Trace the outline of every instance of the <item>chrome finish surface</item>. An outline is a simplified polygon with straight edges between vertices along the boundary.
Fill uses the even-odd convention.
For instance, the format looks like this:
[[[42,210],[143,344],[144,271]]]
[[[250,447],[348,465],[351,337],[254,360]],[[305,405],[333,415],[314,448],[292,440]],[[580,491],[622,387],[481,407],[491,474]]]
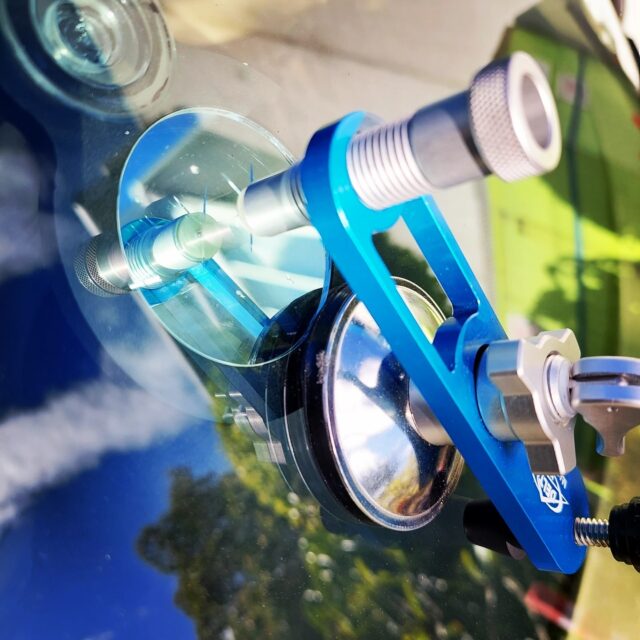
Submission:
[[[349,148],[347,159],[349,174],[355,189],[363,202],[374,209],[381,209],[433,192],[434,186],[428,179],[419,161],[420,153],[413,148],[410,134],[412,119],[405,120],[373,127],[355,136]],[[428,122],[417,128],[428,135],[433,132],[429,129]],[[438,164],[438,159],[433,159],[433,164]]]
[[[572,405],[598,433],[597,452],[605,456],[618,456],[625,453],[625,435],[640,423],[640,360],[635,358],[610,356],[583,358],[574,364],[572,372]]]
[[[94,237],[87,243],[82,246],[74,261],[74,268],[77,278],[85,288],[96,295],[103,297],[123,294],[129,292],[130,275],[127,263],[117,238],[114,234],[101,234]]]
[[[409,389],[409,409],[408,416],[411,425],[424,440],[434,445],[450,445],[454,443],[442,425],[435,416],[424,398],[420,393],[416,385],[410,380]]]
[[[454,186],[492,173],[509,182],[545,173],[558,166],[561,150],[561,137],[559,121],[554,98],[544,73],[536,61],[525,52],[516,52],[509,57],[486,66],[477,73],[467,91],[421,109],[408,119],[367,130],[356,136],[349,150],[349,171],[354,187],[364,203],[375,209],[382,209],[420,196],[439,188]]]
[[[237,205],[240,220],[250,233],[260,236],[272,236],[307,225],[309,221],[300,182],[299,165],[295,164],[287,171],[279,173],[247,186],[239,195]]]
[[[482,358],[477,387],[479,405],[485,422],[493,435],[503,441],[522,440],[527,448],[532,471],[538,473],[565,474],[575,466],[575,447],[573,429],[578,412],[598,433],[597,452],[605,456],[624,455],[626,434],[640,423],[640,359],[612,356],[591,357],[579,359],[579,348],[572,332],[567,329],[559,332],[547,332],[533,338],[491,344]]]
[[[602,547],[609,547],[609,524],[608,520],[592,518],[576,518],[574,525],[574,535],[575,541],[579,546]]]
[[[324,379],[323,405],[332,452],[341,478],[353,501],[370,519],[388,528],[403,530],[417,528],[431,521],[440,511],[446,499],[455,487],[463,465],[461,457],[452,446],[433,446],[418,435],[409,401],[409,381],[364,305],[351,296],[337,316],[320,369]],[[445,318],[425,293],[407,284],[399,284],[399,290],[426,334],[431,337]]]
[[[570,377],[571,373],[571,362],[566,358],[559,354],[552,354],[544,363],[544,374],[546,381],[545,391],[547,395],[547,402],[550,408],[554,413],[556,418],[561,421],[570,419],[574,417],[576,412],[571,403]]]

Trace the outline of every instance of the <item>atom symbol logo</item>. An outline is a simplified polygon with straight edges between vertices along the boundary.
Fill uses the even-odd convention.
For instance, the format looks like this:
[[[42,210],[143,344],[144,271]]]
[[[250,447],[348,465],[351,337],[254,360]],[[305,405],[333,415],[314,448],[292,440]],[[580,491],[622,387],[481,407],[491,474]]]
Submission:
[[[547,505],[552,512],[557,513],[561,513],[564,507],[568,502],[563,493],[563,489],[567,488],[567,479],[563,476],[541,475],[533,475],[534,481],[538,490],[540,499],[542,503]]]

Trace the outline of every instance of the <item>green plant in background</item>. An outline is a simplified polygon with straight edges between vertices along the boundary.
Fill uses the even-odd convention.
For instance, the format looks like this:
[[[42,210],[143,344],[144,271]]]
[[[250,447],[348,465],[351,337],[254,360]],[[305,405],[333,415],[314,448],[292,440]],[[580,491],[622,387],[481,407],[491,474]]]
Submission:
[[[392,240],[390,233],[385,233],[374,236],[375,247],[392,274],[410,281],[419,286],[428,293],[446,316],[451,315],[452,311],[451,305],[449,300],[426,261],[421,256],[417,247],[413,250],[409,248],[400,246]]]
[[[524,21],[506,34],[500,54],[520,49],[529,52],[543,64],[555,94],[563,136],[563,155],[558,169],[543,177],[507,185],[497,180],[488,180],[498,310],[508,326],[510,316],[523,316],[533,321],[541,330],[568,326],[575,329],[584,355],[617,354],[640,357],[640,286],[640,137],[638,127],[639,97],[617,68],[577,47],[572,38],[558,38],[579,14],[561,3],[547,2],[540,6],[544,20]],[[572,638],[637,638],[640,603],[637,597],[637,577],[606,554],[589,553],[583,574],[572,623]],[[579,464],[592,495],[599,499],[593,510],[595,517],[607,517],[611,506],[638,494],[636,471],[640,454],[640,430],[629,433],[625,457],[606,461],[596,455],[594,431],[580,424],[576,430]]]

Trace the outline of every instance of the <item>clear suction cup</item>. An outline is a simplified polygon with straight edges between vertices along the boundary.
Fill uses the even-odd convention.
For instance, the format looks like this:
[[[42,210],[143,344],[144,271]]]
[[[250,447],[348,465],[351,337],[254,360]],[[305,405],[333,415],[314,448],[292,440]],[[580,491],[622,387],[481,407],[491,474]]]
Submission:
[[[0,0],[0,24],[14,45],[14,49],[31,77],[41,86],[59,100],[90,111],[108,115],[134,114],[150,106],[167,85],[174,55],[174,44],[157,3],[151,0],[24,0]]]
[[[292,157],[272,135],[248,119],[228,111],[204,108],[179,111],[155,123],[136,143],[123,169],[118,199],[118,221],[122,247],[130,274],[130,288],[139,291],[160,321],[177,340],[200,355],[220,363],[241,366],[264,364],[283,356],[300,343],[306,331],[292,303],[311,292],[320,290],[318,308],[322,304],[329,277],[328,259],[316,230],[309,226],[266,238],[250,235],[237,213],[238,194],[250,183],[285,169],[292,164]]]

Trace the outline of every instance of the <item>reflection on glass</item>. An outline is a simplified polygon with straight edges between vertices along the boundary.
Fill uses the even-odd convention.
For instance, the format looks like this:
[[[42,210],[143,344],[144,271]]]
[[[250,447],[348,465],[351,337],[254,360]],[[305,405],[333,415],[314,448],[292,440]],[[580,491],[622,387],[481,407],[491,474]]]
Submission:
[[[531,581],[538,574],[528,563],[516,563],[488,553],[476,557],[462,542],[459,509],[446,510],[435,523],[417,532],[398,534],[369,526],[325,525],[325,515],[314,500],[284,485],[277,467],[257,460],[251,441],[237,428],[222,424],[216,428],[235,472],[197,476],[184,467],[173,471],[169,509],[159,520],[143,529],[136,544],[141,557],[161,572],[175,575],[179,580],[174,602],[193,619],[199,639],[231,638],[238,640],[273,637],[292,640],[341,639],[386,640],[393,638],[465,640],[487,638],[546,638],[544,629],[535,629],[521,600]]]
[[[1,0],[0,5],[0,27],[14,46],[31,77],[57,99],[90,112],[119,116],[138,112],[151,106],[168,84],[174,55],[174,43],[157,4],[152,0],[142,2],[121,0]]]

